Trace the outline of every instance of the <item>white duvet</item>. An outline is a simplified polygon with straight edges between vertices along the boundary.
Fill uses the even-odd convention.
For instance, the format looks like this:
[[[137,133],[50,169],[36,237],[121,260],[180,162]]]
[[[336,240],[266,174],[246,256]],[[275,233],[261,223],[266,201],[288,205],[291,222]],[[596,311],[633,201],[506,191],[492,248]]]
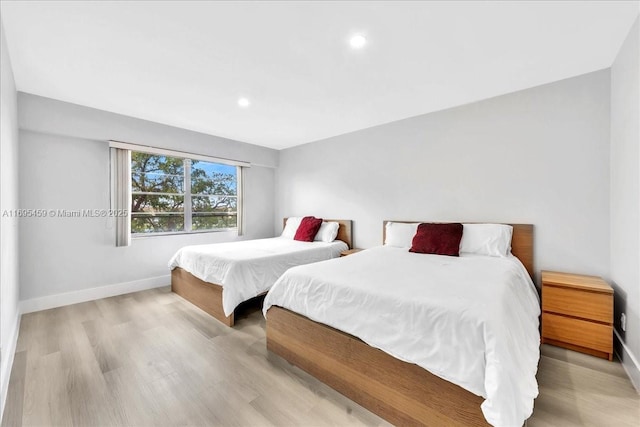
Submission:
[[[495,426],[520,426],[531,415],[538,390],[535,376],[539,357],[538,317],[540,313],[538,295],[528,274],[518,259],[477,256],[451,257],[410,253],[405,249],[383,246],[338,259],[289,269],[265,296],[264,313],[273,305],[289,309],[314,320],[351,334],[399,359],[419,365],[434,374],[486,399],[480,407],[487,421]]]
[[[168,261],[171,270],[179,266],[201,280],[223,286],[222,298],[224,314],[228,317],[239,304],[268,290],[285,271],[292,267],[338,257],[342,251],[348,249],[347,243],[337,240],[331,243],[319,242],[303,242],[281,237],[203,245],[184,246]]]

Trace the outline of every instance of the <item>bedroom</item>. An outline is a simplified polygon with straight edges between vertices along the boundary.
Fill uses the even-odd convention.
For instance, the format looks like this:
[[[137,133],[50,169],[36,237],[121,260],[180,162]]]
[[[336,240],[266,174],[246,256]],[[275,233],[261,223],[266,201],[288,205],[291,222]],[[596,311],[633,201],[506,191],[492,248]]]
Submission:
[[[640,245],[638,121],[638,2],[333,3],[112,3],[2,2],[2,142],[1,161],[2,211],[109,209],[111,198],[109,140],[250,163],[243,171],[241,237],[237,230],[131,238],[130,246],[115,246],[115,218],[2,217],[1,296],[1,380],[4,423],[29,425],[73,422],[83,424],[101,399],[122,403],[123,396],[142,407],[141,397],[125,386],[130,369],[145,377],[142,383],[170,399],[174,387],[181,400],[192,396],[168,345],[152,346],[160,331],[151,326],[166,314],[177,320],[183,351],[202,347],[199,336],[218,339],[223,350],[243,349],[242,367],[254,373],[275,363],[255,389],[232,389],[260,421],[272,405],[272,424],[305,424],[318,417],[326,423],[377,423],[375,416],[308,376],[266,356],[263,318],[256,308],[228,331],[169,293],[168,261],[183,246],[280,236],[284,217],[311,215],[352,220],[353,247],[367,249],[382,245],[383,220],[531,223],[534,227],[534,282],[540,288],[542,269],[601,276],[614,288],[614,344],[618,362],[605,366],[544,344],[541,362],[557,376],[587,369],[596,376],[617,367],[614,386],[631,392],[640,385]],[[76,387],[57,403],[60,419],[41,410],[65,383],[47,383],[45,372],[70,369],[71,362],[81,362]],[[46,325],[73,315],[77,321],[62,336],[89,352],[81,355],[65,351],[64,341],[48,340]],[[104,424],[144,421],[114,402]],[[221,396],[223,384],[248,381],[241,372],[232,372],[211,391],[220,406],[236,404]],[[20,374],[10,386],[11,371],[25,372],[24,385],[42,382],[48,386],[20,401]],[[585,400],[567,398],[570,421],[579,425]],[[207,418],[182,419],[151,407],[151,413],[175,423],[204,424]],[[265,393],[270,380],[292,389],[282,398]],[[594,406],[606,414],[624,401],[611,396]],[[348,42],[356,33],[365,35],[365,46],[354,50]],[[94,373],[97,358],[101,379],[93,386],[80,380]],[[128,319],[140,328],[135,336],[121,336]],[[84,408],[76,409],[67,399],[89,396]],[[35,335],[21,343],[18,333],[29,326]],[[196,414],[203,404],[195,399],[186,405]],[[30,351],[43,357],[38,365],[27,357]],[[555,417],[552,403],[539,416]],[[193,367],[214,369],[198,358]],[[251,105],[237,105],[241,96]],[[535,405],[544,405],[544,392]]]

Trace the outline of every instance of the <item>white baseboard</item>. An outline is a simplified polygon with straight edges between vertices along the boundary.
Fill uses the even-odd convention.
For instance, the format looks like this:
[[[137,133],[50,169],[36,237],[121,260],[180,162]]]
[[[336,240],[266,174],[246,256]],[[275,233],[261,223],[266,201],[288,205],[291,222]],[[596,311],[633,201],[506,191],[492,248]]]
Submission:
[[[4,411],[10,378],[16,349],[21,318],[20,310],[18,309],[16,313],[16,317],[13,323],[13,326],[10,330],[10,336],[7,342],[7,348],[2,349],[2,357],[0,369],[0,420],[1,422]]]
[[[59,307],[119,295],[165,286],[170,285],[171,275],[166,275],[128,282],[104,286],[25,300],[20,301],[13,327],[10,331],[10,337],[7,343],[7,348],[3,348],[0,369],[0,421],[2,419],[16,349],[22,313],[24,314]]]
[[[620,344],[623,354],[619,354],[616,352],[617,357],[621,360],[621,363],[636,391],[640,394],[640,364],[635,356],[624,342],[616,329],[614,327],[614,333],[616,338]]]
[[[119,295],[160,287],[169,285],[171,280],[171,275],[165,275],[140,280],[97,287],[59,294],[36,298],[21,301],[20,307],[23,314],[54,308]]]

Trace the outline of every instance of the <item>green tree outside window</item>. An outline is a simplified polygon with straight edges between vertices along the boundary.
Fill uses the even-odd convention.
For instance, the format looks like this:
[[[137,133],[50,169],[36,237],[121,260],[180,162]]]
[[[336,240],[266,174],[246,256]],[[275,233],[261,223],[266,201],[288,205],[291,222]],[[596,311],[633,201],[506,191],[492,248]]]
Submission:
[[[132,188],[131,219],[131,233],[186,232],[237,228],[238,190],[238,167],[210,162],[137,152],[132,152],[131,168]]]

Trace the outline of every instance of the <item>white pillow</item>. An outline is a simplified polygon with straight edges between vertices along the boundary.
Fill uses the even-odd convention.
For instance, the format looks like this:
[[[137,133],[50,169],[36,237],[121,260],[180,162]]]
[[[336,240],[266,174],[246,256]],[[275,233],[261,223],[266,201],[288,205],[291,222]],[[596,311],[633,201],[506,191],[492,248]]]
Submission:
[[[513,226],[504,224],[463,224],[463,233],[460,245],[460,253],[475,254],[499,257],[507,257],[511,252],[511,242],[513,231]]]
[[[416,234],[419,223],[405,223],[389,222],[386,224],[385,235],[385,240],[384,244],[388,246],[404,248],[411,248],[413,238]]]
[[[286,222],[285,227],[281,235],[281,236],[286,238],[293,239],[300,224],[303,218],[304,217],[289,217]]]
[[[336,238],[338,233],[339,227],[339,223],[335,222],[323,222],[314,239],[314,241],[320,241],[328,243],[333,242]]]

